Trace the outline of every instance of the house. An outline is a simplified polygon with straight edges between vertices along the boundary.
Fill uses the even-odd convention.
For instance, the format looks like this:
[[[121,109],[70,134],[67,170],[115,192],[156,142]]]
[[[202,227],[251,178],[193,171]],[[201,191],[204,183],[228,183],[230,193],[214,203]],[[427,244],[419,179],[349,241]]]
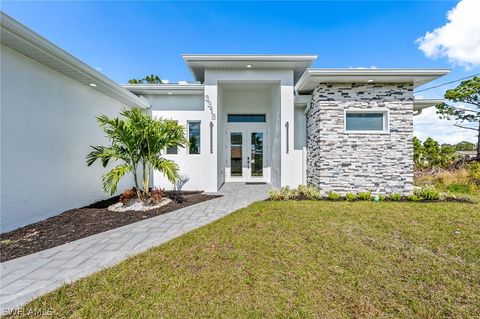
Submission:
[[[167,150],[166,157],[178,163],[183,173],[190,177],[187,188],[216,191],[226,182],[267,182],[276,187],[306,184],[317,186],[325,193],[332,191],[343,193],[369,190],[378,193],[411,193],[413,186],[413,165],[412,158],[413,116],[424,108],[437,104],[439,100],[414,100],[413,89],[448,73],[448,69],[316,69],[310,67],[318,56],[312,55],[182,55],[195,81],[173,84],[123,85],[126,89],[147,99],[151,105],[148,111],[153,117],[173,119],[185,126],[192,145],[185,149]],[[154,184],[163,186],[169,184],[162,175],[154,173]]]
[[[87,168],[84,160],[90,146],[108,143],[95,120],[96,115],[116,116],[123,107],[140,107],[154,117],[172,119],[185,126],[190,145],[184,149],[167,149],[165,156],[179,164],[181,173],[191,177],[184,189],[197,189],[214,192],[227,182],[269,183],[275,187],[309,184],[319,187],[324,194],[333,191],[341,193],[369,190],[376,193],[411,192],[413,183],[413,115],[422,109],[436,104],[438,100],[415,100],[413,89],[448,73],[447,69],[311,69],[317,55],[182,55],[194,79],[190,82],[138,85],[119,85],[2,12],[1,19],[1,207],[2,231],[9,230],[106,197],[101,187],[101,175],[106,171],[99,165]],[[173,186],[157,171],[153,177],[153,185],[169,188]],[[119,189],[130,187],[131,182],[125,179]]]

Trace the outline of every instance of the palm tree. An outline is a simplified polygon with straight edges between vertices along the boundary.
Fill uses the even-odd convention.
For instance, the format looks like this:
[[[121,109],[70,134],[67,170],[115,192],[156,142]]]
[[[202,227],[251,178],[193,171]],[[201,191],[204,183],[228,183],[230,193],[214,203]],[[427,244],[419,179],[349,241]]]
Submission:
[[[104,115],[98,116],[97,120],[111,142],[110,146],[91,146],[93,150],[87,156],[87,166],[92,165],[98,158],[106,168],[110,161],[122,162],[105,174],[102,179],[104,190],[112,194],[116,192],[119,180],[128,173],[132,173],[138,198],[148,199],[149,193],[150,175],[155,169],[163,173],[173,183],[178,177],[179,172],[177,164],[162,157],[162,151],[169,147],[184,147],[187,142],[184,127],[173,121],[152,118],[138,109],[122,110],[121,114],[125,119],[115,118],[111,119]],[[138,181],[138,173],[139,165],[141,165],[142,173],[142,189]]]
[[[161,84],[162,82],[162,81],[159,76],[153,74],[145,76],[143,79],[130,79],[128,82],[131,84]]]

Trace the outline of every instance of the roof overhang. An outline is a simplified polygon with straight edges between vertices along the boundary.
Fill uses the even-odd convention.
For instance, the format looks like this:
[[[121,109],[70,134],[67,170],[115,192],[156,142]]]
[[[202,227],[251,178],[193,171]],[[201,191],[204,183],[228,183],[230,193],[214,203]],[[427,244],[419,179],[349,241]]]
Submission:
[[[295,86],[296,91],[302,94],[306,94],[312,92],[319,83],[407,83],[412,83],[414,88],[434,80],[449,73],[451,69],[350,69],[308,69],[302,76]]]
[[[415,98],[414,101],[413,105],[414,115],[418,115],[422,113],[422,110],[431,107],[438,105],[444,102],[444,100],[442,99],[431,99],[419,98]]]
[[[137,94],[148,95],[203,95],[204,91],[204,85],[198,84],[130,84],[126,85],[122,85],[122,87],[132,92]]]
[[[96,70],[79,60],[60,48],[2,12],[1,11],[0,27],[1,31],[0,36],[2,44],[11,48],[34,60],[47,66],[65,75],[128,106],[145,108],[149,108],[149,102],[145,99],[135,95],[108,78]]]
[[[202,82],[204,81],[205,69],[219,69],[242,70],[262,70],[285,69],[292,69],[294,73],[294,81],[297,82],[305,71],[317,59],[317,55],[193,55],[187,54],[182,56],[196,80]]]

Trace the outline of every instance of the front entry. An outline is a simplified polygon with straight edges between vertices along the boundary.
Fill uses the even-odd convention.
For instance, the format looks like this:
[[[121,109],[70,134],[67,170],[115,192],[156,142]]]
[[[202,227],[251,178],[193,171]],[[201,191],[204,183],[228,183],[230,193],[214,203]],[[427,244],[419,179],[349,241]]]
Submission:
[[[243,127],[227,129],[226,144],[226,149],[227,153],[226,160],[226,182],[269,182],[269,175],[267,149],[268,145],[266,128]]]

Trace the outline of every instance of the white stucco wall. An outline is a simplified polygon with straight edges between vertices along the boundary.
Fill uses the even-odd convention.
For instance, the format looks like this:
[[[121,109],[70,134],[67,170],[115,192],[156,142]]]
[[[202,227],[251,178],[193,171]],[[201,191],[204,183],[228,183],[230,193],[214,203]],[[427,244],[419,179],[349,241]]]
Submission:
[[[294,112],[293,142],[292,149],[295,164],[292,168],[293,172],[292,176],[294,185],[306,184],[306,117],[304,113],[306,107],[295,107]]]
[[[1,51],[1,231],[4,232],[61,213],[66,210],[90,204],[90,203],[110,196],[102,191],[101,177],[106,171],[98,162],[91,167],[86,166],[85,157],[90,150],[89,145],[104,145],[107,141],[95,120],[95,116],[101,114],[116,116],[123,106],[118,102],[31,59],[9,48],[2,45]],[[132,186],[130,175],[120,183],[119,191]]]
[[[223,89],[219,86],[217,94],[217,119],[216,123],[217,145],[217,188],[219,189],[225,182],[225,168],[226,156],[225,139],[223,138],[225,135],[225,122],[221,119],[224,119],[225,115],[224,106],[224,94]]]
[[[272,142],[271,143],[272,146],[270,151],[271,165],[271,184],[275,187],[281,187],[281,117],[280,106],[281,102],[280,91],[280,86],[276,86],[271,90],[272,100],[272,104],[271,108],[272,120],[270,124],[270,134]]]
[[[276,119],[275,126],[270,133],[274,141],[271,150],[271,181],[274,186],[297,186],[298,177],[295,176],[295,172],[290,168],[296,165],[302,165],[301,162],[296,163],[293,148],[294,96],[293,84],[294,86],[293,74],[293,70],[256,70],[252,69],[244,70],[225,70],[207,69],[205,72],[205,84],[211,86],[215,86],[219,83],[246,83],[250,82],[265,83],[271,83],[280,82],[277,92],[272,92],[273,98],[273,105],[278,104],[280,108],[279,116],[273,112],[275,108],[272,108],[271,116]],[[286,151],[286,132],[283,125],[288,121],[290,125],[289,135],[290,137],[290,149],[288,153]],[[275,173],[276,167],[279,167],[277,173]],[[278,134],[277,138],[272,134]],[[278,97],[278,101],[274,100]]]
[[[205,109],[204,102],[204,95],[199,94],[195,95],[149,95],[145,97],[151,101],[152,108],[148,111],[155,117],[161,117],[165,119],[172,119],[177,121],[187,129],[187,121],[201,121],[200,154],[188,154],[187,148],[179,148],[178,154],[165,154],[165,158],[175,161],[180,166],[180,173],[188,175],[190,179],[184,186],[183,190],[201,190],[211,192],[217,191],[217,164],[216,129],[217,121],[214,121],[213,140],[213,153],[210,153],[210,131],[209,124],[212,120],[212,115],[210,110]],[[154,172],[153,177],[153,185],[171,190],[174,186],[159,172]],[[216,90],[211,89],[205,91],[210,92],[210,98],[216,99]],[[216,115],[216,105],[214,111]]]

